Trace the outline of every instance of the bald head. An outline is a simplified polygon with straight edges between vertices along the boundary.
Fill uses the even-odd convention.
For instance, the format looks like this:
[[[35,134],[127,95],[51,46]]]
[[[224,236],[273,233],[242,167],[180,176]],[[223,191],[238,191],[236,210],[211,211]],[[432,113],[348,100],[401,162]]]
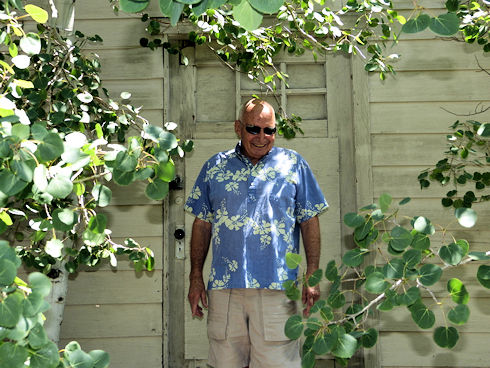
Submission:
[[[249,121],[251,121],[250,125],[253,125],[254,120],[259,119],[264,119],[273,120],[275,125],[275,112],[273,107],[267,102],[259,99],[253,98],[244,103],[241,107],[238,120],[243,124],[249,124]]]

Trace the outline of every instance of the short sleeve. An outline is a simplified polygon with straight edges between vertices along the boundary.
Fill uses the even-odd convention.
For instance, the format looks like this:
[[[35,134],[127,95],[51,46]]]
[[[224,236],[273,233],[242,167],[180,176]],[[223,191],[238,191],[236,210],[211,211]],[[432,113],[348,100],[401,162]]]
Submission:
[[[328,204],[316,179],[307,162],[300,156],[298,158],[298,174],[297,178],[298,180],[296,194],[295,213],[296,221],[300,223],[320,214],[327,210]]]
[[[212,222],[214,216],[214,212],[211,203],[209,199],[209,183],[207,179],[207,173],[209,165],[209,161],[204,164],[188,197],[184,207],[185,211],[189,212],[193,214],[197,217],[203,220],[208,222]]]

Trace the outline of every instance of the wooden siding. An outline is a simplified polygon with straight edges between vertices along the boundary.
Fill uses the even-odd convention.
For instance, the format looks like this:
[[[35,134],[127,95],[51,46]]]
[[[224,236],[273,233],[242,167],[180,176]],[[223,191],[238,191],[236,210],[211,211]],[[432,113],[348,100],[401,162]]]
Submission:
[[[467,119],[453,114],[467,114],[475,111],[478,106],[489,106],[490,100],[489,78],[478,67],[477,60],[483,67],[490,68],[490,60],[478,47],[426,37],[402,40],[392,51],[402,53],[402,58],[395,66],[397,73],[381,83],[376,73],[367,77],[370,124],[370,141],[372,180],[372,199],[376,200],[382,193],[389,192],[396,201],[408,196],[413,200],[402,208],[402,216],[424,215],[433,222],[445,226],[457,238],[465,238],[471,242],[472,250],[489,250],[490,209],[488,205],[475,205],[479,218],[475,228],[464,229],[455,221],[453,209],[442,208],[440,200],[450,188],[433,183],[428,189],[421,190],[417,178],[419,173],[439,160],[446,149],[446,135],[454,121]],[[478,367],[489,366],[486,345],[490,337],[488,330],[490,297],[487,290],[480,286],[475,277],[478,264],[471,264],[459,269],[448,270],[448,275],[433,288],[438,298],[443,298],[447,292],[445,287],[448,278],[455,276],[465,281],[471,295],[469,306],[472,312],[468,323],[460,328],[460,340],[453,350],[439,348],[432,340],[432,330],[424,331],[416,326],[406,308],[379,314],[380,342],[375,356],[367,349],[367,358],[375,361],[374,366],[389,368],[400,367]],[[435,246],[447,244],[448,240],[437,234],[432,241]],[[444,324],[440,310],[435,308],[439,326]],[[490,111],[473,118],[488,121]],[[447,299],[442,299],[445,305],[452,305]],[[481,192],[488,194],[488,188]]]

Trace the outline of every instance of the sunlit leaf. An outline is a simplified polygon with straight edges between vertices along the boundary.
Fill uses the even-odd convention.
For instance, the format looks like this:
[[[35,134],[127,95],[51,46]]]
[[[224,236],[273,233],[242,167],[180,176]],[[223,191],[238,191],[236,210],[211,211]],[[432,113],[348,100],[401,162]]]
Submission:
[[[241,0],[239,4],[233,6],[233,15],[235,20],[239,22],[241,26],[243,26],[246,30],[251,31],[255,30],[255,29],[259,28],[263,18],[262,14],[253,8],[247,0]]]
[[[45,249],[46,253],[53,257],[53,258],[57,258],[61,257],[63,248],[63,244],[60,240],[56,239],[52,239],[47,242],[46,241]]]
[[[293,253],[287,253],[286,256],[286,264],[288,268],[292,269],[296,269],[300,264],[302,260],[302,258],[299,254]]]
[[[35,5],[30,4],[26,4],[24,8],[27,13],[32,17],[32,19],[39,23],[46,23],[49,17],[48,13],[43,9]]]
[[[460,280],[456,278],[453,278],[448,281],[447,285],[447,289],[450,294],[452,299],[455,303],[462,304],[467,304],[469,300],[470,297],[468,292],[464,284]]]
[[[477,220],[477,215],[476,213],[473,209],[469,208],[460,207],[455,210],[455,215],[458,220],[459,224],[464,227],[469,228],[473,227],[476,224]]]

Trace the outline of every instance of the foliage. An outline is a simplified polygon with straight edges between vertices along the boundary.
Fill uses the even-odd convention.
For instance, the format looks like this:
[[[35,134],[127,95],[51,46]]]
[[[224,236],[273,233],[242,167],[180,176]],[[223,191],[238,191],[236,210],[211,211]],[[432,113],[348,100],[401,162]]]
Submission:
[[[173,156],[182,156],[192,145],[188,142],[180,142],[171,132],[177,125],[169,122],[165,129],[148,123],[140,114],[140,109],[128,104],[130,93],[122,93],[120,102],[110,98],[100,79],[100,64],[96,55],[85,55],[81,48],[88,42],[102,41],[99,36],[87,37],[78,31],[68,38],[45,23],[48,19],[48,12],[29,3],[23,8],[20,0],[0,2],[0,67],[1,75],[0,98],[0,232],[9,239],[18,241],[17,250],[26,264],[48,273],[56,262],[62,260],[68,272],[75,272],[80,264],[94,266],[104,258],[109,258],[113,266],[117,264],[116,255],[127,254],[134,264],[136,270],[153,269],[153,251],[128,238],[123,245],[113,242],[106,216],[98,210],[110,204],[112,196],[110,184],[128,185],[136,181],[147,181],[146,194],[152,201],[165,198],[175,174]],[[37,22],[37,31],[26,32],[21,21],[30,17]]]
[[[462,122],[458,120],[451,127],[454,133],[447,135],[448,145],[448,149],[445,153],[445,157],[437,162],[434,168],[424,170],[418,177],[421,188],[426,188],[430,186],[431,181],[439,182],[442,186],[451,184],[452,188],[442,200],[443,207],[466,208],[471,208],[473,203],[482,202],[490,200],[490,195],[485,193],[484,189],[490,186],[490,123],[483,123],[473,120]],[[463,194],[458,194],[458,186],[473,185],[475,190],[468,190]]]
[[[305,320],[299,315],[291,316],[285,327],[285,334],[292,339],[297,339],[304,335],[303,354],[303,367],[314,367],[316,356],[330,353],[342,364],[346,364],[358,349],[374,347],[379,334],[376,328],[368,326],[367,319],[374,308],[384,313],[396,309],[405,309],[417,326],[423,329],[432,329],[437,324],[434,309],[441,309],[444,320],[434,329],[433,337],[436,344],[445,348],[453,348],[460,337],[456,327],[467,322],[470,312],[468,305],[469,293],[463,282],[456,278],[449,279],[446,284],[447,294],[433,291],[433,285],[444,281],[444,272],[451,267],[457,267],[472,262],[490,260],[490,252],[471,252],[469,243],[463,239],[454,239],[445,229],[437,230],[430,220],[420,215],[409,219],[409,224],[404,225],[398,213],[399,209],[391,209],[392,197],[383,193],[378,203],[361,208],[359,213],[347,213],[344,218],[344,223],[353,229],[356,248],[345,252],[340,266],[333,260],[329,262],[324,270],[318,270],[312,277],[286,282],[286,293],[293,300],[301,298],[299,284],[306,283],[311,286],[317,285],[324,276],[327,280],[329,287],[327,298],[317,301],[311,310],[311,315]],[[476,277],[482,286],[490,289],[490,265],[480,264]],[[295,268],[300,265],[301,257],[296,254],[287,254],[288,267]],[[432,239],[437,232],[442,235],[442,245],[435,245]],[[408,197],[398,204],[402,205],[408,202]]]
[[[78,343],[70,342],[65,348],[61,357],[55,343],[49,340],[44,329],[44,318],[43,313],[51,307],[44,299],[51,291],[51,280],[43,274],[36,272],[30,273],[26,283],[17,276],[17,269],[21,266],[21,261],[12,247],[5,241],[0,241],[0,367],[21,368],[28,366],[32,368],[72,368],[76,367],[97,368],[104,368],[109,366],[109,355],[101,350],[95,350],[88,353],[83,351]]]

